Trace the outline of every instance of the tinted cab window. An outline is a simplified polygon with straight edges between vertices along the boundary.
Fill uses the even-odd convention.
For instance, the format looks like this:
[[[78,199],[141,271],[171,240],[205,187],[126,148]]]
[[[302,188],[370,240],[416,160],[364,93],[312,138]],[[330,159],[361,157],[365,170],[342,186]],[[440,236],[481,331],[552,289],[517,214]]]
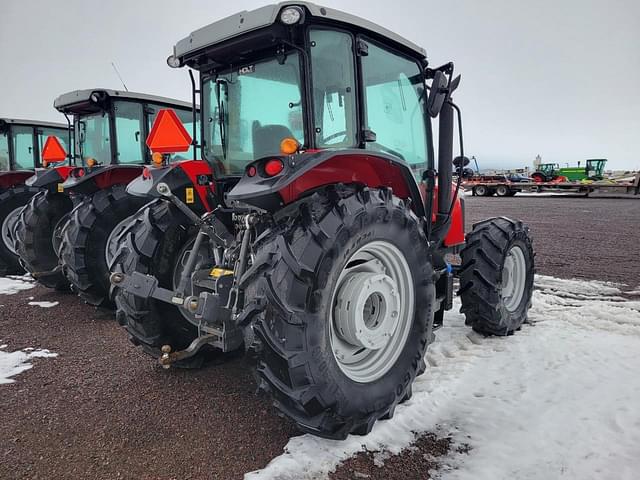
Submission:
[[[143,109],[142,104],[124,101],[115,101],[114,106],[117,153],[117,159],[119,164],[144,164],[142,122]]]
[[[9,154],[9,147],[8,132],[4,131],[5,132],[0,132],[0,171],[6,171],[10,169]]]
[[[14,158],[14,167],[16,170],[27,169],[31,169],[35,168],[34,156],[33,127],[23,126],[12,126],[12,143]]]
[[[169,109],[174,111],[193,140],[194,136],[194,131],[199,133],[199,115],[196,115],[196,125],[194,130],[193,115],[191,110],[178,109],[160,105],[148,105],[148,131],[150,132],[160,110]],[[179,152],[171,155],[170,161],[190,160],[194,158],[193,150],[194,148],[192,145],[187,152]]]
[[[427,134],[424,110],[424,85],[420,69],[415,62],[369,43],[367,56],[362,57],[366,121],[366,128],[376,134],[375,142],[367,142],[366,148],[394,155],[413,165],[423,165],[427,160]]]

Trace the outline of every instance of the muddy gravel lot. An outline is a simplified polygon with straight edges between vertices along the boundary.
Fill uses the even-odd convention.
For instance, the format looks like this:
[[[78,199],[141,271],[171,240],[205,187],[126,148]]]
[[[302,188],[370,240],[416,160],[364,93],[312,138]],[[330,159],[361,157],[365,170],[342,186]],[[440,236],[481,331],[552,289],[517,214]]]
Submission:
[[[38,287],[12,295],[0,295],[0,344],[7,344],[10,351],[27,347],[46,348],[60,355],[53,359],[34,359],[35,367],[17,376],[15,383],[0,385],[0,479],[86,479],[90,478],[173,479],[236,479],[265,465],[281,453],[289,438],[298,434],[288,421],[278,416],[266,397],[255,395],[256,389],[250,367],[242,357],[223,359],[197,371],[161,370],[156,362],[131,345],[110,312],[100,311],[83,304],[74,296]],[[567,278],[576,277],[622,282],[636,287],[640,282],[640,201],[518,196],[510,199],[467,197],[467,226],[488,216],[503,215],[524,220],[530,225],[537,254],[537,272]],[[352,458],[336,471],[332,478],[368,478],[360,475],[392,479],[425,478],[427,470],[435,467],[415,451],[439,455],[447,452],[448,440],[423,436],[413,450],[387,461],[385,467],[372,467],[372,457],[367,452]],[[31,299],[60,303],[50,309],[28,304]]]

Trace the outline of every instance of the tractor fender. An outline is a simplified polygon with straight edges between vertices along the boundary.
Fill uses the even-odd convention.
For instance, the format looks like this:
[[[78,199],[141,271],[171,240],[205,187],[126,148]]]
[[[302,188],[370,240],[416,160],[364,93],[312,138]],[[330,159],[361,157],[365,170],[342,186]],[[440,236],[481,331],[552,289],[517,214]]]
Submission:
[[[109,188],[115,185],[123,184],[127,184],[139,175],[142,171],[143,165],[117,165],[112,165],[89,167],[77,167],[72,170],[63,184],[63,188],[70,193],[88,195],[100,190]]]
[[[11,188],[18,185],[24,184],[26,180],[32,176],[35,172],[28,170],[18,170],[14,171],[8,171],[0,172],[0,189],[6,189]]]
[[[161,197],[156,188],[160,182],[168,184],[173,194],[195,211],[201,213],[211,210],[210,194],[214,192],[213,181],[213,172],[209,164],[202,160],[186,160],[172,163],[164,167],[145,167],[141,175],[132,180],[127,187],[127,193],[132,195],[153,198]]]
[[[75,168],[71,166],[57,166],[59,167],[47,168],[37,168],[32,176],[25,181],[25,184],[32,187],[59,193],[63,191],[63,185],[70,173]]]
[[[392,189],[394,195],[405,200],[410,200],[412,209],[420,217],[425,215],[424,207],[417,184],[410,166],[401,159],[384,153],[358,149],[309,151],[291,156],[272,156],[255,161],[248,165],[244,175],[226,197],[227,202],[232,204],[236,202],[248,204],[272,212],[323,186],[340,183],[347,184],[359,184],[374,188],[388,187]],[[264,172],[264,162],[275,158],[280,159],[285,167],[278,175],[268,177]],[[251,167],[255,167],[256,174],[250,177],[246,173]]]

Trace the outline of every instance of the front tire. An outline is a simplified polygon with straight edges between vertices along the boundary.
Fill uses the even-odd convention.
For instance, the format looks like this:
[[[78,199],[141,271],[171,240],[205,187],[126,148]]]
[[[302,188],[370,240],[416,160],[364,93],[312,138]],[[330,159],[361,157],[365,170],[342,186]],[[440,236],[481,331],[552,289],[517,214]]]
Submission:
[[[109,297],[110,285],[109,278],[110,274],[108,264],[115,252],[118,236],[124,229],[129,219],[149,200],[126,194],[126,185],[116,185],[108,189],[98,191],[92,195],[86,197],[71,212],[68,226],[64,230],[59,256],[64,273],[84,301],[91,305],[112,308],[113,304]]]
[[[16,236],[16,250],[26,270],[42,285],[60,290],[68,288],[69,282],[64,275],[60,266],[57,254],[57,237],[56,232],[60,231],[73,207],[73,203],[70,197],[66,194],[43,191],[36,194],[22,210],[15,230]]]
[[[15,249],[15,225],[18,221],[21,210],[37,192],[38,190],[23,186],[17,186],[0,192],[0,275],[4,275],[19,274],[24,272],[24,268],[20,265],[19,258]]]
[[[257,352],[260,386],[271,393],[275,406],[296,423],[301,430],[331,439],[343,439],[349,434],[367,434],[378,419],[391,417],[397,404],[410,397],[413,380],[426,369],[423,356],[432,336],[435,291],[428,245],[419,221],[407,205],[387,190],[351,189],[337,187],[321,191],[287,208],[276,225],[262,235],[257,244],[255,263],[242,279],[248,301],[260,299],[266,307],[254,318],[246,336],[257,338],[252,348]],[[364,290],[371,286],[372,295]]]
[[[472,231],[467,235],[465,247],[461,253],[462,264],[459,276],[460,282],[459,294],[462,302],[461,312],[465,314],[467,324],[480,334],[504,336],[512,334],[526,321],[531,302],[534,278],[534,255],[528,227],[521,222],[503,217],[485,220],[475,225]]]

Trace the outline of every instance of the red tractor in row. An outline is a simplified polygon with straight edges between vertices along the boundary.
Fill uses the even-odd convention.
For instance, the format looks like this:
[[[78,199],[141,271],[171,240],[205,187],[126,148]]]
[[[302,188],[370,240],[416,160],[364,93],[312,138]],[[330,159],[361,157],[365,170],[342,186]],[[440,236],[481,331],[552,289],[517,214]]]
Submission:
[[[25,185],[26,180],[33,175],[35,169],[42,166],[41,155],[45,148],[47,138],[55,137],[59,145],[70,145],[72,133],[67,125],[56,123],[37,121],[0,118],[0,275],[24,273],[14,246],[14,229],[21,210],[38,191],[38,189]]]
[[[57,98],[53,106],[68,118],[72,116],[75,135],[75,148],[71,164],[59,165],[67,156],[62,146],[50,149],[51,155],[42,157],[49,168],[37,169],[35,175],[27,181],[28,185],[40,191],[21,212],[16,231],[16,249],[25,267],[36,280],[48,287],[62,289],[72,286],[87,303],[98,306],[111,306],[108,263],[115,250],[119,235],[133,214],[149,200],[125,193],[127,184],[142,173],[145,166],[153,163],[153,159],[143,143],[159,111],[168,108],[174,109],[186,124],[192,117],[191,104],[153,95],[102,89],[90,89],[70,92]]]
[[[172,175],[192,175],[189,164],[149,175],[137,182],[140,191],[155,191],[162,198],[140,211],[126,230],[111,268],[118,317],[133,341],[158,358],[162,366],[197,364],[203,350],[230,352],[244,347],[256,360],[260,388],[270,393],[276,407],[304,431],[332,439],[369,432],[377,420],[391,417],[397,405],[411,396],[413,379],[425,371],[424,355],[453,300],[455,279],[468,325],[486,335],[511,335],[526,321],[533,289],[533,250],[527,227],[517,220],[494,218],[478,223],[465,238],[463,201],[458,195],[459,182],[452,186],[454,121],[457,114],[462,151],[460,113],[451,96],[459,85],[452,62],[434,68],[421,47],[371,22],[340,11],[303,2],[284,2],[231,16],[195,31],[175,46],[168,65],[198,70],[202,126],[201,147],[214,176],[202,176],[198,196],[211,207],[202,215],[193,214],[169,180]],[[439,118],[437,161],[433,151],[432,118]],[[455,165],[460,174],[468,162],[462,152]]]

